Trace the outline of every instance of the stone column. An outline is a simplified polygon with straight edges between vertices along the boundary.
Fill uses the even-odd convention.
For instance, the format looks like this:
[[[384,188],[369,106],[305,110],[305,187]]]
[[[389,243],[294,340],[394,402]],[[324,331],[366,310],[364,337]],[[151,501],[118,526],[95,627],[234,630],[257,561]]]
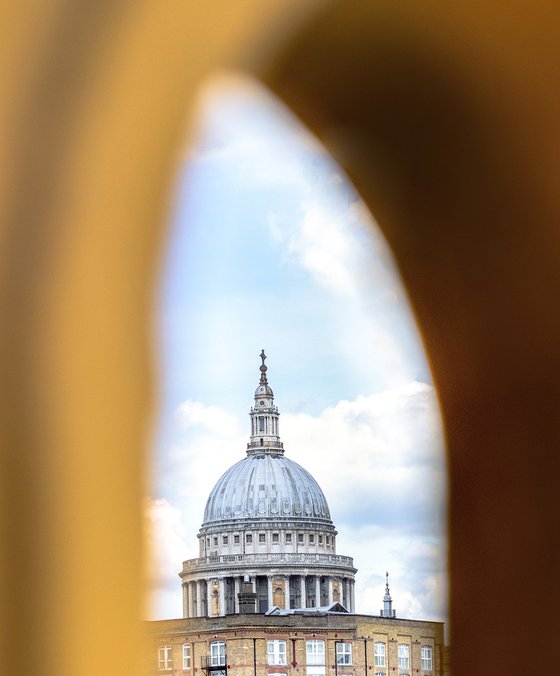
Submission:
[[[207,579],[204,583],[206,587],[206,592],[207,604],[206,613],[208,617],[212,617],[212,596],[211,581]]]
[[[290,607],[290,577],[288,574],[285,579],[285,609],[289,609]]]
[[[346,582],[345,578],[341,578],[340,581],[340,590],[341,604],[348,610],[347,601],[346,586]]]
[[[272,576],[267,576],[268,599],[268,610],[272,609],[273,603],[273,591]]]
[[[188,582],[183,582],[182,586],[183,598],[183,617],[189,617],[189,587]]]
[[[301,606],[302,608],[306,608],[307,606],[306,591],[305,576],[301,574],[300,581],[300,586]]]
[[[316,574],[315,579],[315,607],[319,607],[321,605],[320,600],[320,576]]]
[[[332,604],[333,602],[333,581],[332,577],[328,577],[328,605]]]
[[[197,597],[195,585],[197,583],[191,582],[189,584],[189,594],[190,604],[189,613],[189,617],[197,617],[196,599]]]
[[[235,576],[234,581],[234,611],[235,613],[239,613],[239,601],[238,594],[240,593],[241,589],[241,579],[239,576]]]
[[[225,599],[225,578],[219,579],[219,616],[226,616]]]
[[[205,581],[198,580],[194,582],[197,586],[197,604],[196,617],[203,617],[202,596],[202,592],[203,582],[205,585]]]
[[[351,612],[354,613],[355,611],[355,585],[354,581],[350,581],[350,590],[351,608]]]

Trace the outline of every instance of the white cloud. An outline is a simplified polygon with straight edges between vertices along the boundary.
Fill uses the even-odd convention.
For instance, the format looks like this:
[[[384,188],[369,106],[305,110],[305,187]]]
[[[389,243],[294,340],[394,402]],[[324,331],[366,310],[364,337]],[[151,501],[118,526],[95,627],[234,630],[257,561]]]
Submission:
[[[196,426],[201,426],[213,431],[221,436],[231,436],[237,432],[237,420],[230,413],[219,407],[211,405],[207,406],[198,401],[190,400],[186,400],[176,409],[176,418],[184,429]]]
[[[357,607],[360,612],[378,613],[382,601],[385,569],[391,570],[395,605],[400,616],[441,619],[445,612],[445,547],[444,518],[446,487],[443,447],[437,404],[432,387],[424,383],[410,382],[385,391],[347,401],[341,401],[316,416],[289,413],[282,416],[282,435],[288,455],[311,471],[326,495],[338,534],[337,553],[353,556],[359,570],[356,589]]]
[[[147,498],[144,512],[145,518],[149,560],[147,573],[149,594],[150,615],[173,617],[182,615],[180,584],[178,576],[182,562],[186,559],[187,549],[185,539],[186,532],[182,520],[181,510],[164,499]]]
[[[199,101],[199,125],[196,145],[190,149],[190,162],[220,166],[220,177],[246,190],[257,187],[284,187],[296,192],[306,184],[305,165],[310,157],[328,156],[326,151],[316,138],[301,125],[290,111],[268,90],[256,81],[246,77],[222,75],[214,78],[201,90]]]
[[[311,201],[303,204],[303,217],[298,227],[287,233],[280,228],[277,220],[271,223],[271,231],[276,240],[285,243],[288,253],[295,257],[300,265],[315,277],[318,283],[336,294],[351,295],[355,293],[355,276],[348,268],[347,262],[357,253],[352,251],[354,241],[344,233],[344,225],[326,205],[320,202]]]

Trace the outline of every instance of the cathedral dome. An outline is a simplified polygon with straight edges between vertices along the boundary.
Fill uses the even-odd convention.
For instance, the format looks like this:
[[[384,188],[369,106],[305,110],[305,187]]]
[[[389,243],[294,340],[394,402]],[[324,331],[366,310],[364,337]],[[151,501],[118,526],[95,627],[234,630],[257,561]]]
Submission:
[[[198,534],[200,557],[184,561],[182,573],[185,617],[220,616],[243,612],[269,612],[273,609],[320,608],[337,602],[353,610],[353,589],[355,570],[352,558],[336,554],[336,530],[323,492],[311,474],[297,463],[285,457],[284,448],[279,433],[279,413],[267,377],[266,356],[263,349],[261,353],[260,378],[250,413],[250,435],[245,457],[229,468],[216,483],[207,500],[202,525]]]
[[[320,487],[310,473],[298,464],[280,454],[265,452],[254,452],[228,469],[218,481],[211,492],[205,508],[203,527],[219,522],[234,520],[247,520],[272,519],[276,520],[297,519],[310,519],[316,521],[330,522],[330,513],[326,499]]]

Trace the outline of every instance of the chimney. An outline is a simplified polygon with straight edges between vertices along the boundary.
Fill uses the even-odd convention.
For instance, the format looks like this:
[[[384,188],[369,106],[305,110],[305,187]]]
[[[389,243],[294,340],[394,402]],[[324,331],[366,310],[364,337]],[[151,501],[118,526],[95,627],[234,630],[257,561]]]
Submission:
[[[238,592],[239,610],[239,614],[256,614],[256,606],[257,594],[253,591],[253,586],[248,576],[245,575],[240,594]]]

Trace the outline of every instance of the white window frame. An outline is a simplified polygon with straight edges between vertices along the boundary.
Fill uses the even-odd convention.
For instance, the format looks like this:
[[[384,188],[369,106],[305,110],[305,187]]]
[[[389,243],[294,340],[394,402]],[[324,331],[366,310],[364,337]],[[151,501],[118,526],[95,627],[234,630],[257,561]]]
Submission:
[[[168,671],[172,670],[172,645],[166,645],[158,647],[158,671]]]
[[[433,671],[433,651],[432,646],[428,645],[423,645],[421,648],[421,666],[422,670],[427,671]]]
[[[184,643],[182,647],[182,659],[183,667],[182,665],[183,670],[191,670],[191,643]]]
[[[381,641],[376,641],[374,644],[374,666],[379,667],[386,667],[386,643]]]
[[[225,666],[226,662],[226,645],[225,641],[213,641],[210,645],[210,661],[212,667],[218,667]]]
[[[352,643],[346,642],[336,642],[336,655],[337,665],[348,666],[352,666]]]
[[[410,669],[410,648],[409,644],[403,643],[399,643],[398,648],[398,665],[399,669]]]
[[[280,639],[276,639],[272,640],[268,640],[268,665],[287,665],[287,644],[286,640]]]
[[[325,666],[325,641],[321,639],[308,639],[306,642],[306,664],[314,666]]]

